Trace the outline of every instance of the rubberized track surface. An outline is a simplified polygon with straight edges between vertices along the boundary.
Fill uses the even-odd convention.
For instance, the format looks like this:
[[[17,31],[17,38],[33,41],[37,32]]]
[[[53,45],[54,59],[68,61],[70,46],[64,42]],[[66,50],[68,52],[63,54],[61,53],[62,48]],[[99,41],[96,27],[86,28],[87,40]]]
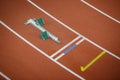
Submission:
[[[119,7],[120,1],[118,0],[112,1],[114,0],[80,0],[54,0],[50,1],[46,0],[32,0],[32,2],[39,6],[50,14],[55,17],[55,18],[51,18],[42,11],[37,8],[26,0],[17,0],[19,1],[14,0],[10,1],[6,0],[2,0],[0,3],[0,41],[0,72],[2,72],[0,75],[0,80],[8,79],[1,74],[3,73],[9,78],[13,80],[77,80],[81,79],[92,80],[119,80],[120,78],[119,74],[120,74],[120,37],[119,39],[120,33],[120,22],[119,24],[120,16],[120,12]],[[30,18],[37,18],[41,17],[44,18],[45,22],[45,28],[51,32],[59,37],[62,43],[58,44],[50,39],[43,41],[39,38],[41,32],[32,26],[23,24]],[[81,71],[80,67],[85,67],[95,59],[103,51],[107,52],[101,57],[95,63],[88,67],[85,71]],[[16,32],[21,36],[38,48],[36,51],[36,48],[27,43],[16,35],[16,34],[10,31],[3,23],[4,23],[9,27]],[[84,1],[94,6],[98,9],[109,15],[115,19],[112,19],[103,14],[102,14],[84,3]],[[58,22],[54,20],[56,18],[62,22],[72,29],[80,34],[77,34]],[[102,49],[94,45],[95,42],[98,45],[104,49]],[[93,41],[94,42],[92,45],[89,41]],[[58,51],[60,51],[55,56],[54,54]],[[71,40],[73,43],[69,44]],[[61,51],[59,50],[64,47]],[[66,47],[64,46],[70,44]],[[111,55],[111,53],[114,54],[115,55]]]

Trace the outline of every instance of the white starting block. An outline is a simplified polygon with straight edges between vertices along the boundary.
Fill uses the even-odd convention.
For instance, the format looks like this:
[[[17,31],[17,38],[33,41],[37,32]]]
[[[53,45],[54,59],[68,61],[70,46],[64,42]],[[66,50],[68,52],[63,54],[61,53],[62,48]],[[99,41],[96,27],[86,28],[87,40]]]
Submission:
[[[24,24],[26,25],[31,24],[42,32],[41,36],[43,40],[47,40],[45,39],[50,38],[53,40],[58,43],[60,43],[59,38],[58,40],[58,36],[57,38],[56,36],[52,34],[43,27],[41,26],[44,25],[44,21],[41,19],[37,20],[33,18],[31,19],[30,19]]]

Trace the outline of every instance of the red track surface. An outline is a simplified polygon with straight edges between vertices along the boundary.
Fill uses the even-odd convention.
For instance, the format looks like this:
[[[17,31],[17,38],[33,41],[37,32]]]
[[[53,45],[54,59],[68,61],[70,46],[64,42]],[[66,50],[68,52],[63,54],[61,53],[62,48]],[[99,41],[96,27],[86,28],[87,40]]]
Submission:
[[[29,3],[25,0],[21,0],[17,1],[13,0],[12,1],[4,0],[5,1],[0,1],[0,19],[17,32],[29,41],[40,49],[47,53],[49,55],[51,55],[66,44],[78,36],[61,25],[36,8]],[[12,79],[15,80],[69,80],[79,80],[78,78],[65,70],[47,58],[27,44],[20,39],[8,30],[2,25],[0,25],[0,40],[1,38],[0,45],[0,58],[0,72],[4,73]],[[35,3],[54,16],[77,31],[81,34],[98,44],[108,50],[112,52],[118,56],[120,56],[120,37],[119,39],[120,31],[120,24],[115,22],[112,20],[99,13],[83,3],[79,0],[68,0],[70,1],[64,0],[57,0],[59,1],[54,0],[50,1],[46,0],[33,0]],[[120,75],[120,61],[112,56],[108,54],[106,54],[84,72],[80,71],[80,66],[85,66],[86,65],[99,54],[102,50],[101,50],[93,45],[86,41],[85,41],[80,44],[74,49],[60,59],[58,61],[75,72],[76,73],[83,77],[87,80],[119,80],[120,78],[119,73]],[[39,38],[40,32],[40,31],[35,28],[31,25],[27,26],[24,25],[24,22],[30,18],[38,18],[42,16],[45,20],[46,24],[44,27],[59,37],[62,43],[60,44],[55,43],[55,42],[50,39],[43,41]],[[87,1],[101,10],[114,17],[119,20],[120,20],[119,9],[119,5],[120,1],[116,0],[115,4],[114,1],[110,0],[105,0],[105,2],[100,0],[97,1],[93,0],[87,0]],[[0,75],[0,79],[3,79],[2,75],[1,77]]]

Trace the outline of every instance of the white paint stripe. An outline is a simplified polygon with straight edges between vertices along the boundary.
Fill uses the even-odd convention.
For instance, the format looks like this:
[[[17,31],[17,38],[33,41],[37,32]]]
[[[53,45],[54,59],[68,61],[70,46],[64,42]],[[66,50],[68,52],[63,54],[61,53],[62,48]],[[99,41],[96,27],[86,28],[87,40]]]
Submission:
[[[59,62],[54,60],[54,62],[69,72],[77,77],[82,80],[86,80],[86,79],[74,72],[70,69],[65,66]]]
[[[0,75],[7,80],[12,80],[10,78],[1,72],[0,71]],[[1,21],[0,20],[0,22],[1,22]]]
[[[84,0],[80,0],[87,5],[95,10],[100,13],[112,20],[120,24],[120,21],[114,18],[102,11],[90,4]]]
[[[70,42],[60,49],[51,55],[52,58],[58,54],[63,50],[72,44],[80,38],[80,36],[77,37]]]
[[[73,32],[78,35],[80,34],[74,30],[67,25],[62,22],[50,14],[40,7],[30,0],[26,0],[38,9],[50,17],[63,26],[69,30]]]
[[[84,38],[80,40],[76,43],[74,44],[78,45],[84,41],[85,39]]]
[[[49,59],[54,62],[58,65],[62,67],[64,69],[72,74],[82,80],[85,80],[85,78],[84,78],[71,70],[71,69],[68,68],[59,62],[55,60],[48,55],[37,47],[31,43],[23,37],[16,32],[4,23],[1,21],[0,23],[6,28],[14,34],[19,38],[29,45],[30,46],[36,50]]]
[[[68,26],[57,19],[44,10],[31,1],[29,0],[27,1],[30,3],[38,9],[43,12],[50,17],[56,21],[61,24],[68,29],[74,32],[88,41],[95,46],[101,49],[109,54],[115,58],[119,60],[120,60],[120,57],[119,57],[113,53],[100,46],[86,37],[80,34],[76,31],[71,28],[69,27],[71,26]]]
[[[45,54],[45,56],[50,57],[47,55],[41,50],[35,46],[23,37],[16,32],[4,23],[2,21],[1,23],[2,25],[14,34],[25,42],[31,46],[38,51],[43,54]]]
[[[95,43],[87,38],[84,37],[84,39],[92,44],[100,49],[104,51],[115,58],[119,60],[120,60],[120,57],[109,51]]]
[[[57,60],[64,56],[66,54],[63,53],[61,54],[57,57],[54,59]]]

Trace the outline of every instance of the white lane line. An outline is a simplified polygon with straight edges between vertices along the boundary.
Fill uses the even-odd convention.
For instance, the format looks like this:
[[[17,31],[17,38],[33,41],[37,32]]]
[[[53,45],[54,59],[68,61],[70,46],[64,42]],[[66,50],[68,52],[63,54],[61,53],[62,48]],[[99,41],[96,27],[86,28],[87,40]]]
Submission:
[[[44,52],[31,43],[23,37],[16,32],[8,26],[3,22],[1,20],[1,24],[10,31],[18,37],[28,44],[39,52],[44,54],[45,56],[50,57],[44,53],[46,52]]]
[[[74,32],[85,39],[92,44],[97,47],[106,52],[110,55],[119,60],[120,60],[120,57],[111,52],[104,48],[100,46],[86,37],[82,35],[76,31],[71,28],[69,27],[71,26],[68,26],[62,22],[60,21],[50,14],[38,6],[33,2],[30,0],[27,1],[41,11],[50,17],[54,20],[56,21],[68,29]]]
[[[120,21],[112,17],[99,9],[95,7],[89,3],[84,0],[81,0],[81,2],[82,2],[90,7],[100,13],[112,20],[120,24]]]
[[[23,37],[19,34],[16,32],[11,28],[3,22],[1,21],[0,23],[6,28],[10,31],[15,35],[26,43],[37,51],[49,59],[54,62],[58,65],[60,66],[67,71],[77,77],[82,80],[85,80],[85,78],[84,78],[73,71],[62,64],[60,62],[56,61],[44,52],[30,42]]]
[[[57,57],[54,59],[57,60],[64,56],[66,54],[63,53],[61,54]]]
[[[77,37],[70,42],[60,49],[51,55],[52,58],[58,54],[66,48],[72,44],[80,38],[80,36]]]
[[[84,39],[95,46],[104,51],[115,58],[119,60],[120,60],[120,57],[109,51],[97,44],[87,38],[84,37]]]
[[[30,0],[26,0],[38,9],[47,15],[51,18],[53,19],[60,24],[69,30],[78,35],[79,35],[79,33],[71,28],[67,25],[62,22],[50,14],[40,7]]]
[[[85,39],[84,38],[80,40],[76,43],[74,44],[78,45],[84,41]]]
[[[12,80],[10,78],[1,72],[0,71],[0,75],[7,80]],[[0,20],[0,22],[1,22],[1,21]]]

